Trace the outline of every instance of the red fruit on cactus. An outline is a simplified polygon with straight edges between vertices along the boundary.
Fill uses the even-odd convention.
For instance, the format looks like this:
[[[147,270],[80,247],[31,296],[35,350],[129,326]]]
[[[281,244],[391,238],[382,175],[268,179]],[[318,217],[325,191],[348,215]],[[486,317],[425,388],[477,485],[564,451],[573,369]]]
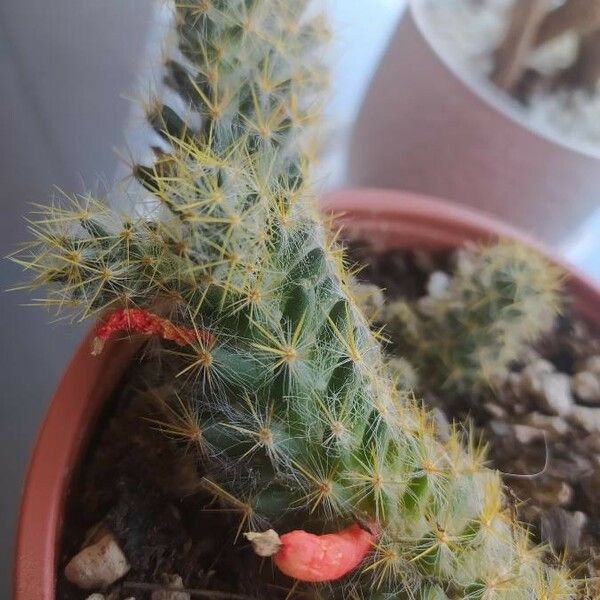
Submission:
[[[273,556],[274,562],[281,572],[297,580],[308,582],[324,582],[339,579],[359,566],[377,539],[378,526],[374,525],[364,528],[355,523],[336,533],[317,535],[301,530],[295,530],[279,536],[272,530],[262,533],[249,533],[245,535],[253,545],[257,553],[262,556]]]
[[[200,336],[207,342],[210,338],[210,334],[203,331],[198,333],[193,329],[175,325],[170,321],[143,309],[131,308],[114,310],[103,323],[97,327],[92,354],[100,354],[106,341],[114,334],[119,332],[134,333],[148,335],[157,335],[163,339],[175,342],[180,345],[185,345],[191,343]]]

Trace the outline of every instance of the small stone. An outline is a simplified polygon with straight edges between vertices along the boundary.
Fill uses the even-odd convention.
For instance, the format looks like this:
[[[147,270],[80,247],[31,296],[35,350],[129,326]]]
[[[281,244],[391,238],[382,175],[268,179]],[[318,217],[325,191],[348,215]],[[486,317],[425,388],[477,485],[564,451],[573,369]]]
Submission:
[[[528,414],[530,410],[531,410],[529,406],[520,402],[515,402],[512,407],[512,409],[513,413],[517,416],[522,416]]]
[[[499,420],[494,419],[489,421],[488,425],[493,434],[499,437],[503,437],[508,435],[511,431],[509,426],[506,422]]]
[[[98,593],[94,593],[92,594],[85,599],[87,600],[106,600],[106,597],[102,594]]]
[[[547,507],[558,506],[566,506],[572,501],[574,493],[572,487],[567,483],[562,480],[551,479],[537,485],[532,485],[530,492],[531,496],[540,504]]]
[[[520,373],[513,372],[509,372],[506,378],[505,383],[507,387],[511,394],[517,397],[519,396],[522,388],[521,377]],[[507,402],[512,403],[514,399],[501,396],[498,399],[503,401],[505,403]]]
[[[573,490],[570,485],[563,481],[560,481],[555,493],[556,504],[560,506],[565,506],[571,503],[574,494]]]
[[[561,481],[565,481],[576,486],[580,479],[589,475],[593,471],[592,458],[576,454],[573,448],[565,458],[560,458],[551,454],[546,473],[549,476],[555,478]],[[560,451],[557,443],[552,450]]]
[[[263,532],[248,532],[244,533],[244,536],[251,544],[255,553],[259,556],[264,557],[269,557],[277,553],[281,547],[282,543],[276,531],[272,529],[269,529]]]
[[[529,346],[525,346],[521,351],[519,358],[525,365],[527,365],[543,359],[544,363],[551,364],[542,358],[538,351],[533,348]]]
[[[443,296],[447,289],[450,282],[450,278],[448,274],[442,271],[434,271],[429,277],[426,288],[428,296],[435,298],[439,298]]]
[[[556,503],[561,506],[567,506],[567,504],[570,504],[573,499],[573,488],[569,484],[564,481],[560,481],[560,486],[556,494]]]
[[[539,385],[538,390],[534,395],[538,404],[542,409],[551,414],[564,415],[568,414],[571,410],[574,402],[571,392],[569,375],[562,373],[541,373],[537,381],[531,389]]]
[[[580,406],[573,406],[569,416],[571,420],[589,433],[600,433],[600,408]]]
[[[583,366],[583,370],[591,372],[597,375],[600,375],[600,355],[595,355],[586,359]]]
[[[577,445],[578,449],[586,453],[591,454],[600,454],[600,436],[595,435],[591,434],[582,439],[577,439]]]
[[[553,364],[544,359],[538,359],[528,365],[523,370],[520,375],[520,380],[521,388],[524,392],[536,395],[542,393],[543,387],[543,376],[554,372],[555,370]]]
[[[175,591],[178,589],[183,589],[184,587],[182,578],[176,574],[171,575],[165,574],[161,577],[163,583],[166,588],[170,588],[172,589],[156,590],[151,593],[151,600],[190,600],[190,593],[183,591]]]
[[[544,439],[544,431],[528,425],[516,424],[512,426],[515,439],[520,443],[526,445],[539,440]]]
[[[593,403],[600,403],[600,375],[594,373],[590,371],[580,371],[572,379],[572,391],[578,398],[584,402]]]
[[[129,571],[130,567],[126,558],[113,535],[109,533],[104,535],[96,542],[84,548],[69,561],[64,571],[65,577],[72,583],[82,589],[88,590],[93,589],[104,589],[122,577]]]
[[[543,540],[547,542],[557,551],[561,551],[565,550],[570,553],[579,548],[581,538],[584,527],[587,521],[587,517],[582,511],[570,512],[558,507],[554,507],[542,513],[541,522],[541,535]]]
[[[531,426],[543,430],[549,434],[552,439],[560,438],[568,433],[569,429],[569,425],[562,417],[545,415],[535,411],[528,414],[526,419],[526,423]]]
[[[457,273],[466,274],[471,273],[477,264],[477,259],[473,248],[461,247],[454,252],[451,258],[451,263]]]
[[[500,406],[492,402],[486,402],[483,406],[486,411],[495,419],[502,419],[506,417],[506,411]]]

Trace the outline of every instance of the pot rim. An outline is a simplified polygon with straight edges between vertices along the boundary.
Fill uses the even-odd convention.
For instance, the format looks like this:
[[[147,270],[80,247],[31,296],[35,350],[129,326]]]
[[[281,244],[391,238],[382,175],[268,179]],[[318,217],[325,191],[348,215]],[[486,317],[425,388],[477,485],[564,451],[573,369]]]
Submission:
[[[30,459],[21,499],[13,567],[13,600],[53,600],[54,596],[61,529],[66,496],[73,472],[82,459],[100,411],[115,389],[144,339],[136,338],[109,342],[100,357],[90,355],[90,347],[94,332],[93,327],[79,347],[64,373],[50,403],[38,434]],[[378,234],[373,244],[383,247],[386,240],[395,239],[399,241],[396,246],[415,246],[418,239],[421,247],[455,247],[468,240],[489,241],[500,238],[510,238],[529,244],[548,256],[552,255],[527,235],[491,216],[441,200],[406,192],[372,189],[338,190],[328,194],[321,205],[324,213],[334,213],[336,223],[349,226],[357,233]],[[583,315],[600,328],[600,287],[569,265],[557,259],[552,260],[567,270],[569,286]]]
[[[446,69],[473,94],[507,119],[515,123],[534,135],[555,146],[562,148],[567,151],[597,160],[600,160],[600,149],[594,144],[561,137],[561,134],[539,123],[533,123],[519,103],[508,95],[500,90],[490,81],[486,78],[470,71],[457,57],[447,50],[431,23],[427,19],[424,6],[427,0],[409,0],[407,13],[411,16],[416,28],[427,45],[432,51],[435,56]]]

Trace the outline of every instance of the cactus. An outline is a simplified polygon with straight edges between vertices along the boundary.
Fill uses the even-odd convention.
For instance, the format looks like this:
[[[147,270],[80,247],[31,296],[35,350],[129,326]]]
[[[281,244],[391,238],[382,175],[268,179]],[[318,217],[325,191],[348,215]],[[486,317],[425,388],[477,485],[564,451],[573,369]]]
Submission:
[[[573,597],[575,585],[564,568],[547,566],[504,504],[500,475],[484,468],[484,454],[473,444],[464,447],[455,432],[447,443],[439,443],[431,418],[409,394],[398,391],[386,373],[379,342],[355,301],[342,252],[314,208],[308,183],[311,130],[325,80],[319,62],[324,31],[321,20],[308,17],[305,0],[187,0],[176,5],[177,40],[183,59],[167,62],[167,83],[178,92],[184,111],[153,100],[148,117],[170,148],[158,153],[154,165],[134,167],[134,174],[156,200],[156,214],[120,217],[87,195],[42,209],[31,225],[35,239],[12,258],[34,274],[30,285],[48,290],[42,302],[81,319],[108,309],[129,307],[159,313],[162,328],[167,318],[182,332],[196,332],[188,345],[164,343],[165,362],[177,366],[175,398],[165,397],[173,421],[164,425],[165,432],[196,451],[203,486],[226,510],[240,514],[239,532],[273,527],[282,534],[299,525],[315,533],[335,532],[358,522],[377,523],[377,540],[359,568],[340,580],[308,585],[316,597],[349,598],[559,599]]]
[[[520,244],[505,241],[496,245],[484,246],[470,253],[464,253],[447,288],[437,295],[425,297],[416,305],[400,300],[391,302],[382,312],[381,320],[388,325],[387,332],[392,342],[393,351],[408,360],[423,373],[428,387],[438,391],[461,394],[485,390],[504,378],[511,362],[520,358],[527,342],[533,341],[551,324],[559,309],[562,278],[560,271],[537,253]]]

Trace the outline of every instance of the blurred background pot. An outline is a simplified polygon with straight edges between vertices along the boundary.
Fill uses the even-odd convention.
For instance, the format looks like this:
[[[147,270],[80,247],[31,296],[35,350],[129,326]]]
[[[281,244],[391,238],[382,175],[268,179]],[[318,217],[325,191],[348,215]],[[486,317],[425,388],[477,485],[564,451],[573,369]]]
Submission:
[[[553,245],[565,241],[600,204],[600,155],[587,146],[566,143],[554,132],[532,125],[520,105],[476,73],[468,72],[454,57],[443,51],[425,13],[424,0],[410,0],[408,9],[400,21],[366,95],[352,138],[348,170],[348,184],[355,186],[374,186],[403,189],[439,196],[493,213]]]
[[[123,340],[109,343],[100,356],[92,356],[90,351],[93,332],[89,333],[77,350],[52,399],[43,423],[31,458],[21,504],[14,567],[14,600],[53,600],[59,555],[65,498],[76,468],[81,464],[102,410],[117,389],[142,340],[133,341]],[[337,215],[336,222],[344,227],[346,237],[366,240],[377,250],[400,248],[450,250],[470,241],[491,242],[500,238],[512,238],[528,243],[544,251],[538,244],[517,230],[481,213],[443,201],[409,193],[378,190],[342,190],[328,195],[322,204],[323,212]],[[581,314],[600,329],[600,289],[571,267],[563,265],[568,273],[567,284]]]

